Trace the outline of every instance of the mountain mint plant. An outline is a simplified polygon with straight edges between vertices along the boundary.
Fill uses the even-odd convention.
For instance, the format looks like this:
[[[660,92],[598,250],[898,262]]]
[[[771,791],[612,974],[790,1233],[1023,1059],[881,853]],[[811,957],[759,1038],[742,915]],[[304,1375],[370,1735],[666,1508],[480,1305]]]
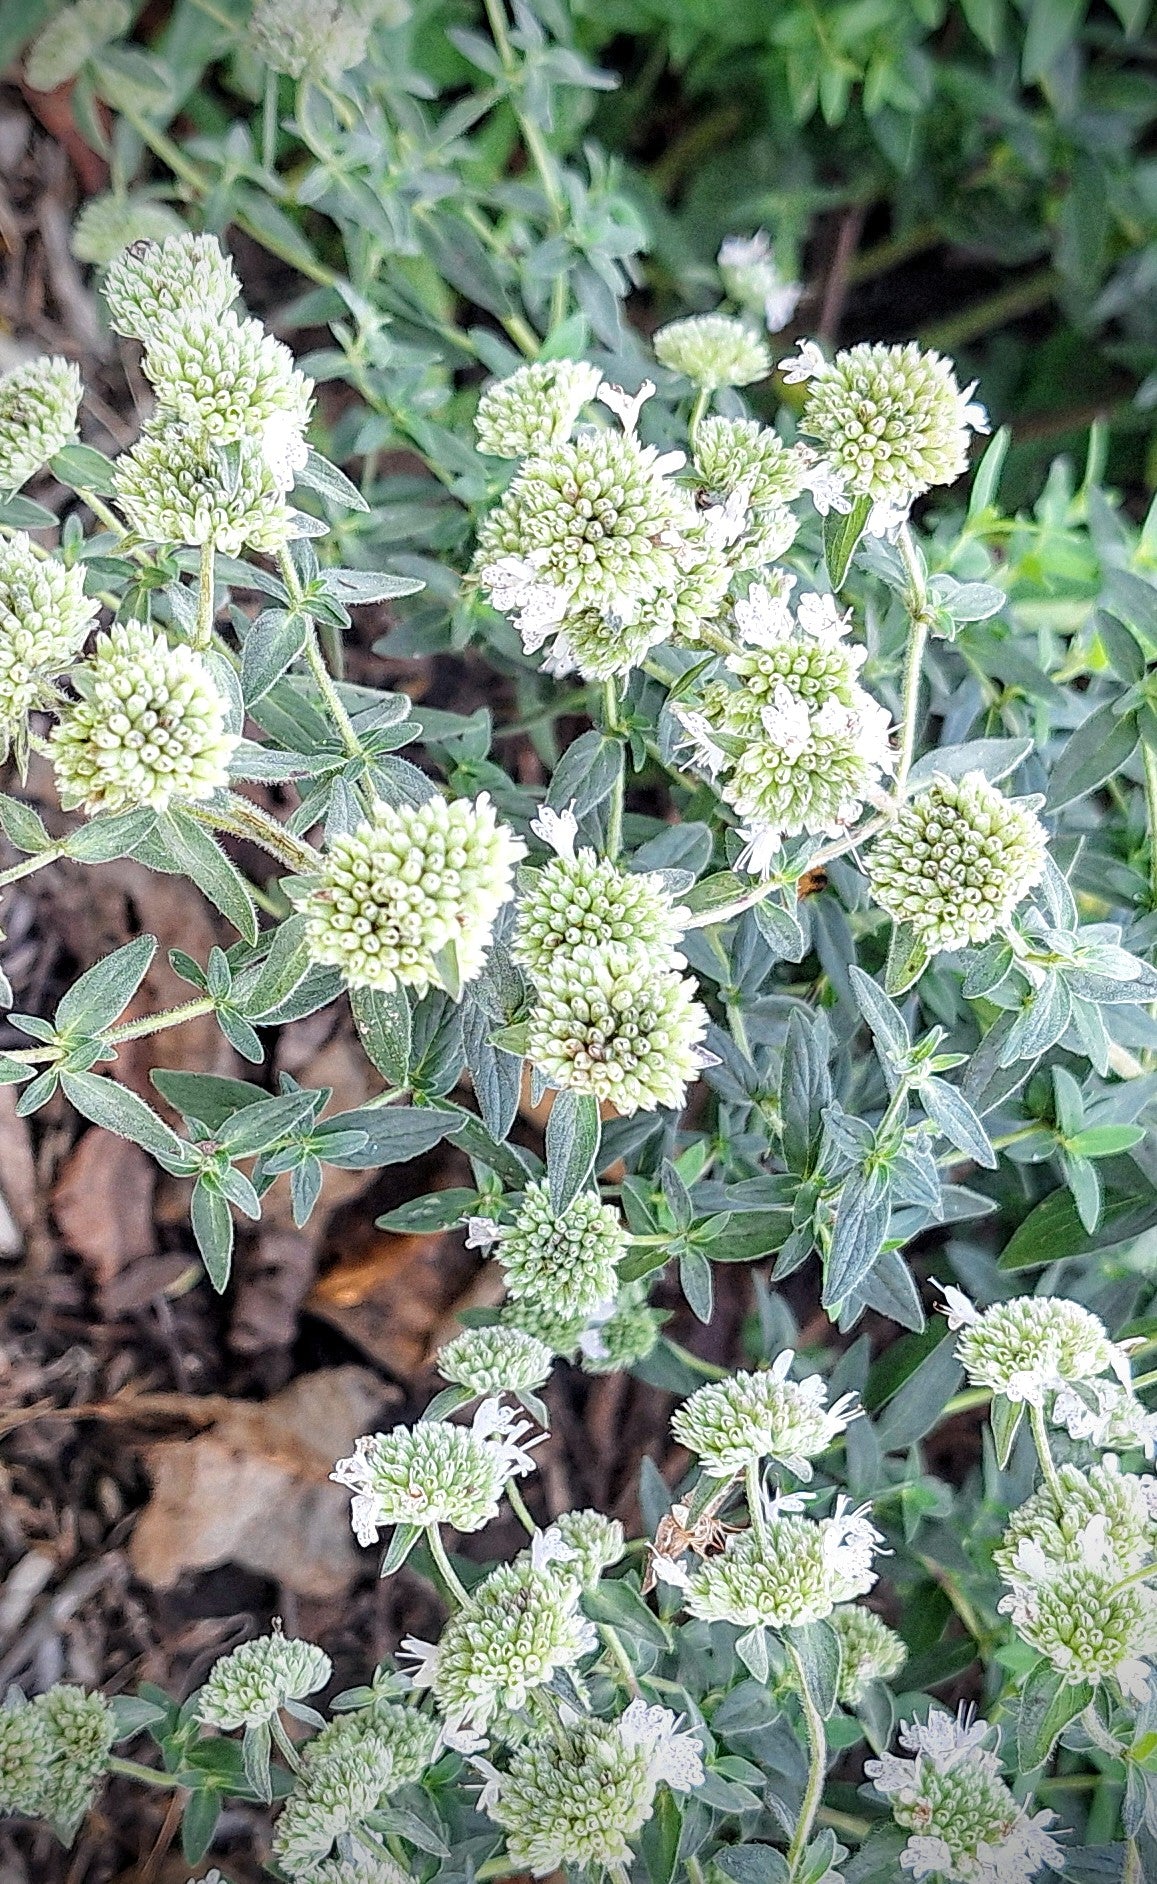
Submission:
[[[432,1358],[443,1385],[426,1406],[332,1462],[358,1546],[427,1578],[444,1621],[335,1696],[329,1656],[277,1627],[218,1658],[188,1696],[9,1692],[0,1709],[0,1812],[46,1821],[67,1844],[107,1780],[175,1789],[189,1867],[208,1861],[231,1799],[266,1814],[265,1874],[283,1884],[450,1884],[562,1873],[579,1884],[1000,1884],[1157,1876],[1157,1524],[1153,1158],[1157,905],[1157,533],[1061,462],[1035,508],[998,509],[1006,435],[988,444],[969,489],[955,489],[987,419],[949,360],[914,343],[827,353],[806,337],[776,373],[766,341],[796,306],[760,236],[725,243],[720,282],[735,306],[668,320],[650,348],[621,322],[609,282],[582,313],[540,283],[465,350],[447,311],[442,361],[321,279],[310,320],[332,319],[336,347],[302,363],[239,306],[239,277],[214,235],[134,242],[107,263],[106,311],[154,396],[140,435],[114,462],[75,440],[80,383],[64,361],[32,362],[0,383],[0,720],[14,775],[0,808],[11,884],[65,859],[189,875],[231,931],[203,962],[173,950],[186,1001],[125,1019],[157,948],[143,935],[83,973],[50,1017],[14,1013],[0,1068],[26,1118],[60,1094],[85,1119],[135,1142],[190,1191],[190,1227],[214,1289],[228,1288],[234,1243],[284,1176],[299,1224],[317,1204],[323,1165],[371,1173],[450,1143],[468,1179],[391,1211],[385,1229],[459,1234],[488,1281]],[[565,1368],[593,1378],[624,1371],[671,1397],[672,1477],[642,1473],[642,1536],[609,1511],[565,1509],[540,1461]],[[386,653],[474,652],[491,703],[469,716],[345,677],[340,638],[361,605],[394,606]],[[330,1111],[331,1093],[262,1077],[263,1030],[345,1003],[382,1091],[356,1111]],[[160,1108],[117,1079],[120,1046],[211,1014],[251,1079],[156,1071]],[[396,576],[373,568],[397,515],[419,512],[376,461],[401,424],[431,524]],[[249,47],[288,74],[306,72],[322,14],[258,6]],[[720,1275],[750,1275],[741,1371],[701,1353]],[[335,100],[370,39],[373,9],[335,6],[323,81]],[[986,1419],[965,1484],[939,1477],[938,1421]],[[522,101],[515,114],[552,216],[567,201]],[[61,528],[22,488],[45,468],[76,500]],[[488,1553],[485,1532],[507,1518],[526,1532],[522,1552]],[[31,802],[41,758],[58,795],[43,819]],[[504,87],[533,36],[496,54]]]

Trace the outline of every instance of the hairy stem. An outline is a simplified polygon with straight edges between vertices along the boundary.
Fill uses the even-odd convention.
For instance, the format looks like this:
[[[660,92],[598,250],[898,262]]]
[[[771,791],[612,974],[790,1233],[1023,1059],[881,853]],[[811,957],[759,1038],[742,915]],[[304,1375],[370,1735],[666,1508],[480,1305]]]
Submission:
[[[304,652],[312,675],[348,755],[354,759],[362,756],[361,743],[322,655],[314,622],[309,617]],[[279,567],[289,595],[291,607],[305,614],[303,593],[296,569],[287,550],[279,552]]]
[[[538,1528],[515,1481],[512,1479],[507,1482],[506,1489],[507,1500],[519,1521],[530,1536],[534,1536]]]
[[[689,432],[692,448],[694,447],[699,426],[708,409],[711,395],[709,388],[703,387],[698,390],[691,412],[689,422]]]
[[[895,795],[897,801],[902,801],[914,752],[922,668],[928,637],[926,577],[907,523],[901,526],[897,542],[908,578],[908,590],[905,599],[910,619],[910,625],[904,672],[900,734],[901,740],[896,772]]]
[[[751,1524],[762,1547],[766,1539],[766,1515],[759,1463],[754,1460],[747,1465],[745,1473],[745,1491]]]
[[[113,1756],[107,1760],[107,1772],[160,1788],[171,1789],[175,1784],[174,1775],[161,1772],[130,1759]]]
[[[24,859],[0,873],[0,888],[23,879],[56,860],[64,854],[65,848],[64,844],[55,844]]]
[[[1141,750],[1143,759],[1149,856],[1150,899],[1152,907],[1157,908],[1157,753],[1142,739]]]
[[[636,1675],[617,1632],[611,1624],[599,1623],[598,1628],[601,1639],[619,1670],[627,1690],[634,1699],[640,1692]]]
[[[211,646],[215,611],[215,546],[211,540],[202,545],[200,553],[198,595],[198,608],[194,642],[194,648],[203,651]]]
[[[806,1725],[809,1748],[809,1770],[799,1817],[787,1854],[790,1880],[795,1880],[799,1873],[801,1861],[806,1850],[821,1802],[825,1776],[827,1755],[825,1724],[810,1695],[802,1662],[796,1650],[788,1643],[787,1650],[797,1680],[801,1707]]]
[[[230,795],[225,805],[199,806],[192,803],[188,808],[199,821],[216,830],[253,842],[295,874],[310,873],[318,869],[322,862],[321,854],[304,840],[287,831],[279,822],[250,800]]]
[[[1063,1509],[1064,1496],[1049,1442],[1043,1410],[1040,1406],[1029,1402],[1029,1417],[1032,1434],[1044,1477],[1054,1497]]]
[[[149,1036],[214,1011],[215,1003],[211,997],[197,997],[168,1010],[144,1016],[105,1031],[100,1037],[109,1045],[118,1045],[131,1040]]]

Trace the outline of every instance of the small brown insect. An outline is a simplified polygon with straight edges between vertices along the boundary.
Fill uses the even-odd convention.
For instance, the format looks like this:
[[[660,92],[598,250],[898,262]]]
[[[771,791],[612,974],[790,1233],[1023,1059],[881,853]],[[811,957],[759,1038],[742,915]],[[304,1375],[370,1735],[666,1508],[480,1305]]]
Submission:
[[[676,1564],[688,1551],[702,1558],[719,1553],[725,1548],[727,1536],[737,1528],[726,1524],[709,1510],[688,1525],[689,1509],[685,1504],[677,1504],[659,1521],[642,1587],[643,1594],[654,1588],[658,1579],[655,1568],[656,1558]]]
[[[829,879],[826,872],[821,867],[805,872],[798,881],[797,892],[797,899],[801,901],[810,896],[818,894],[827,887]]]

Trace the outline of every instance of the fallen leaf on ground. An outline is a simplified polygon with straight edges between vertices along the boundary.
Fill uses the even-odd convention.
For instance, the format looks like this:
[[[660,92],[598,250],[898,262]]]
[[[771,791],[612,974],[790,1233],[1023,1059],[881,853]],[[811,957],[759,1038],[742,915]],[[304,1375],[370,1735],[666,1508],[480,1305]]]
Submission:
[[[361,1248],[323,1275],[306,1299],[306,1309],[333,1327],[401,1380],[410,1380],[424,1368],[435,1330],[441,1329],[479,1271],[477,1252],[465,1251],[460,1231],[421,1236],[370,1230]]]
[[[153,1255],[157,1247],[151,1206],[157,1166],[140,1147],[96,1126],[83,1133],[68,1159],[53,1191],[52,1206],[64,1244],[84,1260],[101,1290],[105,1289],[130,1262]]]
[[[349,1366],[310,1373],[265,1403],[232,1402],[208,1430],[191,1439],[158,1443],[144,1455],[154,1491],[132,1537],[129,1554],[135,1574],[155,1589],[170,1589],[186,1571],[206,1570],[230,1562],[277,1580],[302,1596],[322,1598],[342,1595],[366,1564],[349,1527],[349,1493],[328,1480],[336,1460],[352,1451],[356,1438],[375,1427],[384,1403],[400,1397],[366,1369]]]

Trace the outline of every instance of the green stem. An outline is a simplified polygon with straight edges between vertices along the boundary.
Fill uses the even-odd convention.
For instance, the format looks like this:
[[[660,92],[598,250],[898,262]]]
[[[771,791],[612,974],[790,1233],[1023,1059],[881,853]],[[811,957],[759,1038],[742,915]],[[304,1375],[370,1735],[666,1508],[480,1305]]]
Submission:
[[[609,1651],[621,1674],[625,1685],[632,1698],[638,1697],[639,1685],[636,1675],[616,1630],[610,1624],[598,1624],[599,1632],[605,1646]]]
[[[278,74],[270,67],[266,75],[263,101],[262,124],[262,167],[268,174],[273,175],[276,161],[278,126],[278,104],[279,82]]]
[[[766,1521],[763,1492],[761,1483],[759,1462],[753,1461],[746,1466],[744,1482],[750,1521],[762,1549],[766,1541]]]
[[[197,618],[193,646],[202,651],[209,648],[212,642],[215,611],[215,546],[211,540],[203,544],[200,551]]]
[[[1142,739],[1141,746],[1143,759],[1149,858],[1149,874],[1152,907],[1157,908],[1157,754],[1147,742]]]
[[[612,860],[616,859],[622,851],[626,755],[624,751],[621,765],[617,768],[609,805],[606,846],[606,856]],[[618,692],[616,680],[612,676],[603,685],[603,730],[608,737],[615,737],[620,733]]]
[[[749,892],[722,907],[693,914],[684,927],[689,930],[719,926],[748,910],[783,887],[776,879],[758,881]],[[890,811],[874,818],[864,825],[825,846],[808,861],[807,871],[815,871],[874,837],[886,826],[892,815]]]
[[[216,830],[253,842],[295,874],[309,874],[321,867],[322,857],[313,846],[289,832],[275,819],[250,800],[231,795],[224,806],[189,804],[188,809],[199,821]]]
[[[664,1344],[669,1352],[681,1363],[707,1380],[718,1381],[731,1379],[731,1371],[708,1361],[690,1351],[668,1337],[664,1337]],[[666,1241],[671,1239],[663,1238],[657,1240]]]
[[[308,617],[308,628],[304,651],[311,673],[350,758],[362,758],[361,744],[322,655],[314,622]],[[293,609],[305,614],[303,593],[296,569],[287,550],[279,552],[279,565]]]
[[[896,772],[895,795],[897,801],[902,801],[914,752],[922,668],[928,635],[926,579],[907,523],[901,526],[897,541],[908,579],[907,607],[911,618],[904,672],[901,723],[901,743]]]
[[[529,1536],[535,1536],[538,1528],[528,1508],[515,1479],[507,1481],[506,1494],[509,1504]]]
[[[689,422],[689,434],[693,450],[699,425],[707,411],[710,401],[710,389],[702,386],[697,393],[691,412]]]
[[[1051,1492],[1060,1507],[1064,1507],[1064,1495],[1049,1443],[1043,1408],[1030,1402],[1028,1409],[1031,1429],[1043,1474]]]
[[[824,1722],[810,1695],[804,1668],[798,1653],[790,1644],[785,1644],[797,1680],[800,1702],[807,1730],[809,1749],[809,1771],[798,1820],[787,1854],[790,1880],[795,1880],[799,1873],[800,1864],[809,1842],[816,1815],[820,1807],[826,1770],[826,1734]]]
[[[427,1540],[430,1550],[443,1581],[454,1600],[461,1607],[467,1607],[470,1599],[468,1593],[455,1572],[444,1545],[437,1525],[425,1526]]]
[[[161,1788],[172,1789],[176,1783],[173,1775],[157,1771],[133,1760],[113,1756],[108,1759],[106,1769],[109,1773]]]

